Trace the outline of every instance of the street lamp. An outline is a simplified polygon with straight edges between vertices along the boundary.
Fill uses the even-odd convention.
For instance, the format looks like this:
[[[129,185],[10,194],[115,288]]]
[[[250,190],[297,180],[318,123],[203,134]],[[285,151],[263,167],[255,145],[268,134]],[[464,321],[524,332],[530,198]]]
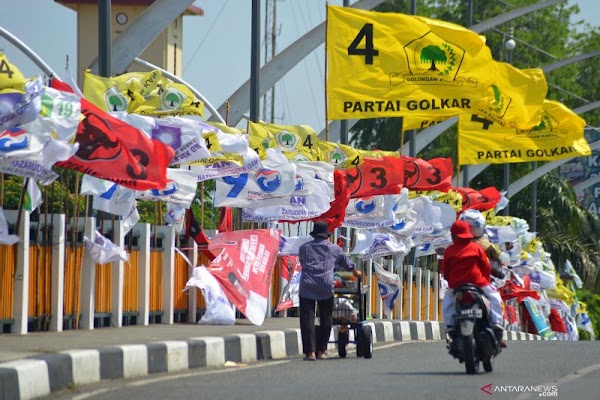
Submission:
[[[504,46],[507,51],[507,63],[512,65],[512,53],[516,46],[516,41],[512,38],[513,34],[513,28],[509,28],[509,38],[504,42]],[[506,197],[509,198],[508,187],[509,189],[509,184],[510,164],[508,163],[504,163],[503,174],[503,188],[506,194]],[[503,211],[505,216],[509,216],[509,204],[507,204]]]

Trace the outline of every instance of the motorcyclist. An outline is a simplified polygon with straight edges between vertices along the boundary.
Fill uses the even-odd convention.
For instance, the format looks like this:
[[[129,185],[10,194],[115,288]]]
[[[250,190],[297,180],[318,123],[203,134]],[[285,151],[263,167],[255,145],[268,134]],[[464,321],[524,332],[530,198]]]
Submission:
[[[450,338],[454,338],[456,333],[454,325],[454,289],[464,284],[473,284],[479,286],[490,301],[492,323],[497,337],[501,342],[503,315],[501,304],[501,298],[496,288],[490,284],[490,262],[482,247],[472,240],[474,237],[467,222],[459,219],[453,223],[450,230],[453,242],[445,251],[441,261],[442,273],[448,284],[448,289],[445,294],[442,302],[444,322]],[[505,347],[505,343],[501,344]]]

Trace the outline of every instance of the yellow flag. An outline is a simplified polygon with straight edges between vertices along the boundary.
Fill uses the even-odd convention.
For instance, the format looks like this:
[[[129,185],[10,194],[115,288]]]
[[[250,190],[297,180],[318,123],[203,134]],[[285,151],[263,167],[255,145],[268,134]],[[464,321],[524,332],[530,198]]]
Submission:
[[[327,34],[326,43],[328,62],[327,85],[328,107],[328,119],[353,119],[400,116],[412,114],[423,115],[449,116],[471,111],[486,97],[486,90],[490,85],[490,67],[494,61],[482,37],[472,31],[450,23],[396,13],[384,13],[360,10],[356,8],[328,6],[327,11]]]
[[[23,75],[14,65],[9,62],[7,57],[0,51],[0,91],[5,92],[15,92],[24,93],[24,89],[26,81]]]
[[[318,161],[317,134],[309,125],[278,125],[260,122],[258,123],[249,122],[248,129],[250,147],[256,150],[262,159],[266,158],[265,149],[279,147],[289,160],[297,162],[310,161]]]
[[[459,165],[467,164],[508,163],[539,161],[551,161],[581,156],[591,156],[591,150],[584,136],[585,121],[572,111],[559,102],[549,100],[545,100],[543,107],[540,124],[530,130],[506,129],[493,122],[474,114],[459,116],[458,148]]]
[[[434,126],[444,121],[451,117],[447,116],[436,116],[414,115],[404,115],[402,121],[402,130],[405,131],[415,129],[422,129]]]
[[[328,162],[338,169],[347,169],[354,168],[361,164],[365,157],[370,158],[380,158],[385,156],[400,157],[399,151],[362,150],[356,149],[350,146],[322,140],[318,140],[317,144],[319,155],[319,161],[324,161]]]
[[[240,166],[244,164],[244,155],[241,147],[238,143],[238,152],[229,151],[225,151],[221,142],[224,138],[225,141],[231,142],[227,136],[228,135],[234,135],[245,134],[244,130],[234,127],[230,127],[225,124],[211,121],[212,122],[200,122],[198,124],[201,129],[201,135],[205,141],[207,147],[211,154],[210,157],[194,161],[190,165],[201,165],[205,166],[214,164],[218,162],[232,162]],[[227,149],[230,147],[226,146],[224,147]]]
[[[540,68],[520,70],[506,63],[494,62],[495,70],[492,86],[488,88],[488,102],[475,110],[475,113],[506,128],[529,129],[539,125],[541,116],[543,103],[547,92],[547,83],[543,72]]]
[[[122,111],[146,115],[165,116],[195,115],[203,116],[204,105],[185,85],[173,82],[167,78],[163,77],[161,71],[154,70],[146,73],[140,72],[128,73],[114,77],[107,78],[92,74],[88,71],[85,71],[83,89],[84,97],[102,109],[109,112]]]
[[[449,190],[448,192],[441,192],[436,190],[432,191],[419,191],[409,190],[409,198],[411,199],[422,196],[429,197],[433,200],[437,202],[444,203],[450,205],[454,210],[458,212],[462,210],[462,206],[463,198],[461,194],[457,191],[453,190]]]

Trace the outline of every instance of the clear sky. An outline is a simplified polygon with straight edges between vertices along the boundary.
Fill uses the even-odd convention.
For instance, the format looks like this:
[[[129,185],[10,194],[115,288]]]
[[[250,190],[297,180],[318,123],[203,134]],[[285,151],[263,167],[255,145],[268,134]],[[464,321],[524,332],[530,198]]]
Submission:
[[[183,78],[205,96],[215,107],[219,107],[236,89],[250,77],[250,62],[251,0],[199,0],[194,3],[205,10],[205,16],[184,18],[184,64]],[[75,76],[76,60],[76,23],[75,12],[50,0],[0,0],[0,26],[17,37],[39,55],[60,76],[64,73],[66,57],[71,58],[70,71]],[[279,124],[309,124],[319,133],[325,125],[324,94],[324,45],[320,47],[285,76],[276,87],[276,96],[275,122]],[[276,15],[277,33],[276,50],[281,51],[311,29],[325,20],[325,0],[278,0]],[[27,78],[38,75],[42,72],[18,50],[0,36],[0,48]],[[595,26],[600,26],[600,0],[568,0],[579,5],[581,19]],[[329,0],[330,5],[342,5],[343,0]],[[264,0],[261,0],[261,14],[265,14]],[[261,51],[261,60],[264,60],[264,47]]]

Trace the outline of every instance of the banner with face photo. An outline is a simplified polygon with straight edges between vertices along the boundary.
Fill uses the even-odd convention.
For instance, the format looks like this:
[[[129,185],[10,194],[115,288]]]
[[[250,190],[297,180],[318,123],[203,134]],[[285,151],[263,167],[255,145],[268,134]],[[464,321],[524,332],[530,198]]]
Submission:
[[[245,230],[220,233],[211,238],[208,250],[215,250],[220,249],[221,253],[212,261],[208,269],[219,282],[228,299],[255,325],[262,325],[267,311],[269,291],[273,270],[276,262],[280,239],[278,230],[258,229],[260,230]]]

